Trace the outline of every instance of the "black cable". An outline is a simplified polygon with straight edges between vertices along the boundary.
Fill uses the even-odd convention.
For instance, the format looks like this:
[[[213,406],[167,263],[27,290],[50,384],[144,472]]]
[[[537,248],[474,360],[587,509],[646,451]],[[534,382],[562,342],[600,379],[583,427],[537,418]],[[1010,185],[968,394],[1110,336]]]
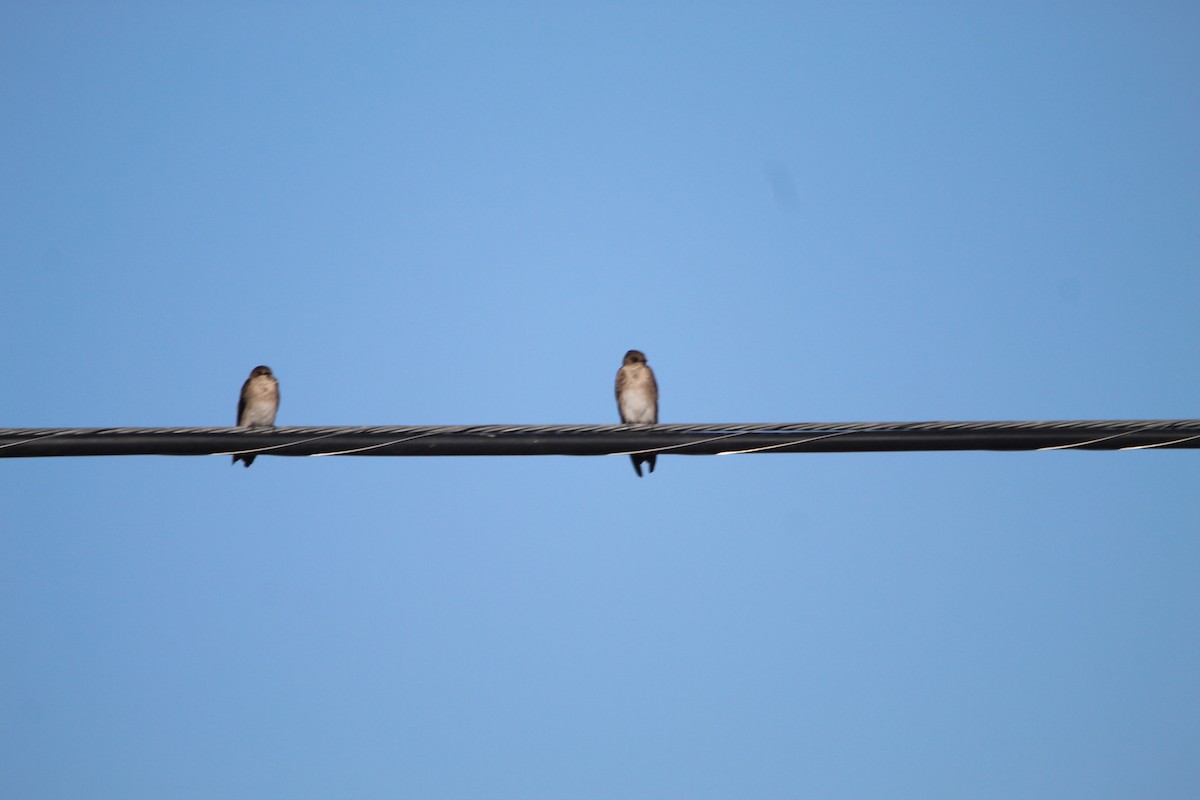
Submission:
[[[288,427],[268,429],[209,428],[70,428],[0,429],[0,457],[150,455],[228,455],[234,453],[289,456],[344,455],[429,456],[611,455],[648,452],[693,455],[752,453],[983,450],[1012,451],[1056,449],[1114,450],[1151,448],[1180,449],[1200,447],[1200,420],[1124,420],[1120,421],[835,423],[610,425],[513,425],[382,427]]]

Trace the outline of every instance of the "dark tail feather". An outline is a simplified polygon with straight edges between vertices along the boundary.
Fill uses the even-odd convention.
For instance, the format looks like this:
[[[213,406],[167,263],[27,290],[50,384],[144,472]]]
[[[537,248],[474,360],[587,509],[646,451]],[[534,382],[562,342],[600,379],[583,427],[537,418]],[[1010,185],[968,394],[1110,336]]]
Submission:
[[[253,462],[256,456],[254,455],[248,455],[240,454],[232,456],[232,463],[235,464],[241,459],[244,463],[244,467],[249,468]]]
[[[649,464],[649,472],[653,472],[655,467],[656,459],[656,455],[632,455],[631,459],[634,468],[639,478],[644,476],[640,465],[643,463]]]

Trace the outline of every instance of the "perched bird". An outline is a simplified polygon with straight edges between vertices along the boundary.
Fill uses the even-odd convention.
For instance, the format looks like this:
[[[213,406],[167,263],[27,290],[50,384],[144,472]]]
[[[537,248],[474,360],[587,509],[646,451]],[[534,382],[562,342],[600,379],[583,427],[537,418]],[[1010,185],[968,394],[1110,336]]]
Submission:
[[[647,365],[645,355],[637,350],[629,350],[624,357],[622,366],[617,373],[615,390],[620,416],[623,423],[630,424],[654,424],[658,422],[658,390],[653,370]],[[638,477],[643,477],[641,463],[649,464],[649,473],[654,471],[656,460],[656,454],[636,454],[630,456]]]
[[[242,386],[237,413],[237,427],[246,428],[274,427],[275,420],[279,405],[280,395],[278,382],[269,367],[260,365],[254,368]],[[232,460],[232,464],[242,460],[247,469],[255,459],[255,454],[234,454]]]

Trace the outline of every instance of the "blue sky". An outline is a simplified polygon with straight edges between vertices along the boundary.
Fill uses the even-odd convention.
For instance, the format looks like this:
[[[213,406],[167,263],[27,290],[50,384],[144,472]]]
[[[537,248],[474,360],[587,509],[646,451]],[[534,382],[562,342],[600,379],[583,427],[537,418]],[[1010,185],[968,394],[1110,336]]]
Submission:
[[[281,425],[615,423],[612,381],[625,349],[643,349],[659,378],[663,422],[1196,417],[1200,243],[1200,13],[1189,4],[487,4],[6,4],[0,10],[0,287],[5,375],[0,427],[232,425],[238,388],[253,365],[270,364],[282,383]],[[248,471],[215,457],[0,460],[0,795],[26,798],[229,797],[1194,797],[1200,790],[1200,516],[1197,455],[1186,452],[661,456],[657,472],[639,482],[625,458],[260,459]]]

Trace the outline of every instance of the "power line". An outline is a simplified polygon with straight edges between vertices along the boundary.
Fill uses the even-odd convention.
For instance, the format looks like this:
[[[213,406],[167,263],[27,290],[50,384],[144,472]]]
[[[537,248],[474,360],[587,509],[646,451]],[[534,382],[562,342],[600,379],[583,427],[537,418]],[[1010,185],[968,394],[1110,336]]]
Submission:
[[[225,455],[245,453],[285,456],[456,456],[603,455],[647,453],[702,455],[757,453],[801,453],[996,450],[1011,451],[1066,449],[1100,450],[1200,448],[1200,420],[1169,420],[961,422],[908,422],[616,425],[544,425],[289,427],[266,429],[212,428],[63,428],[0,429],[0,458],[139,455]]]

